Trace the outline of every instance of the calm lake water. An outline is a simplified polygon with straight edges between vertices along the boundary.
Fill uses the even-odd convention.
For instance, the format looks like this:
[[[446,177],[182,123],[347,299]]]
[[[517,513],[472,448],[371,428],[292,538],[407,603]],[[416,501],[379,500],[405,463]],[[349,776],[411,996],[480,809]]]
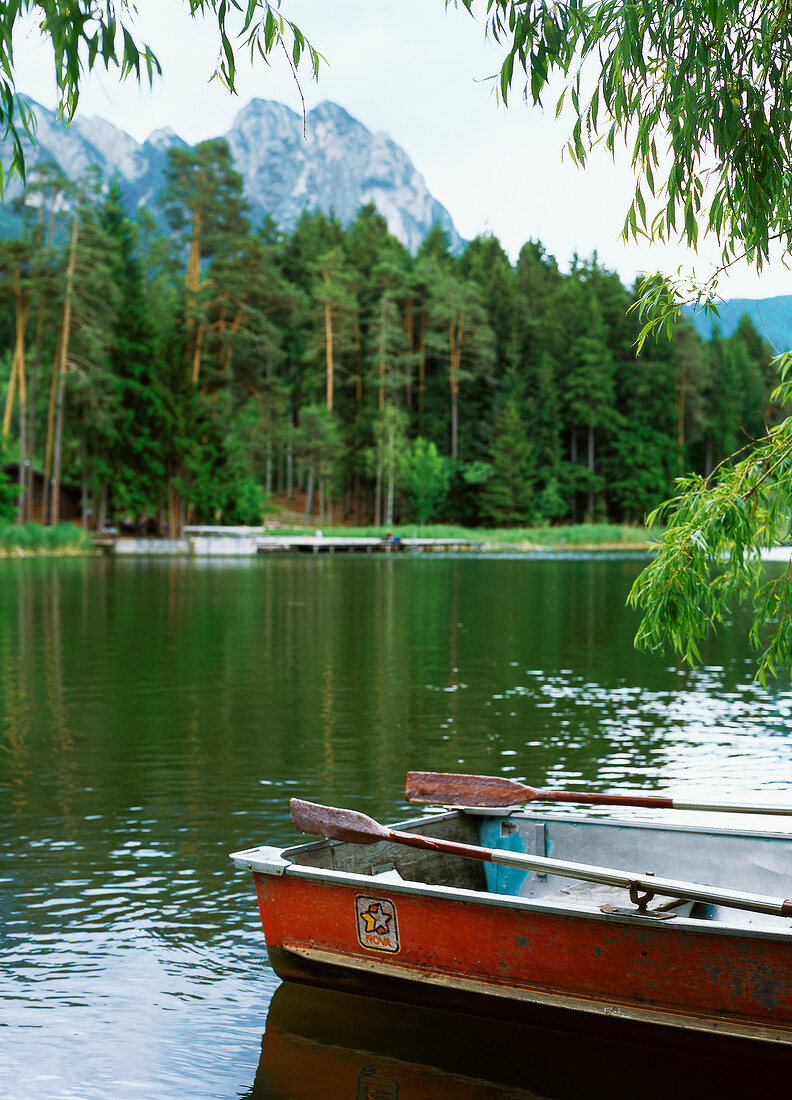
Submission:
[[[384,821],[410,816],[402,795],[405,772],[412,768],[504,774],[538,785],[667,789],[704,796],[789,795],[792,698],[787,683],[768,694],[753,684],[750,657],[734,630],[709,645],[703,670],[693,672],[632,650],[636,621],[624,598],[643,563],[639,558],[381,557],[272,557],[236,562],[29,560],[0,562],[0,1095],[11,1098],[200,1097],[613,1096],[631,1056],[606,1049],[606,1069],[581,1092],[569,1077],[568,1037],[515,1038],[505,1025],[470,1035],[460,1019],[283,986],[269,969],[250,878],[229,863],[228,852],[260,843],[294,841],[287,805],[291,795],[362,809]],[[630,1088],[645,1097],[659,1093],[633,1076]]]

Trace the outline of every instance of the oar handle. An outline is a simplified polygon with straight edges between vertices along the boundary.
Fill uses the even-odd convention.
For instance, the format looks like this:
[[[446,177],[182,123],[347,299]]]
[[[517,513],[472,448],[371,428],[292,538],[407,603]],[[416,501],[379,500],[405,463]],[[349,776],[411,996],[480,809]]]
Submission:
[[[499,854],[507,854],[498,849],[491,849],[455,841],[448,841],[425,836],[421,834],[404,832],[399,830],[389,829],[387,838],[390,842],[434,852],[453,855],[465,858],[475,859],[482,862],[496,862],[494,857]]]
[[[659,809],[675,809],[675,803],[671,798],[655,796],[608,794],[572,792],[560,790],[543,789],[535,792],[534,799],[539,801],[568,802],[596,805],[605,805],[609,806],[618,805]]]

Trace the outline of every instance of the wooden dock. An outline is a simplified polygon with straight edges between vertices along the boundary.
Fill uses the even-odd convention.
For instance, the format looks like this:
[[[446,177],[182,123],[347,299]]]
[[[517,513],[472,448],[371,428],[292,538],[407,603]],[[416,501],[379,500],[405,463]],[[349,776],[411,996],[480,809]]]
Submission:
[[[265,528],[189,526],[185,528],[182,538],[130,537],[104,533],[95,543],[106,553],[122,556],[247,557],[269,553],[307,553],[320,554],[349,553],[358,554],[410,552],[414,553],[480,551],[484,546],[479,541],[455,538],[412,538],[398,536],[389,540],[372,537],[353,537],[314,535],[278,535]]]

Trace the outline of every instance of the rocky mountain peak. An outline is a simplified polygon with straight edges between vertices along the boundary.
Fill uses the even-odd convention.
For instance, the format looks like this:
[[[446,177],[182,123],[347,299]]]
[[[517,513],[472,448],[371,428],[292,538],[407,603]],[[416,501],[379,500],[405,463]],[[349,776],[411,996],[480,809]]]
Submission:
[[[355,119],[341,106],[331,101],[324,100],[308,112],[307,117],[310,122],[326,122],[338,126],[363,126]]]
[[[406,152],[382,132],[373,133],[338,104],[326,100],[309,111],[304,122],[302,116],[279,102],[255,99],[240,110],[226,136],[255,221],[269,215],[288,232],[305,209],[332,212],[346,225],[353,220],[361,206],[372,202],[387,220],[391,232],[413,252],[436,222],[448,233],[452,248],[459,250],[463,244],[446,209],[433,197]],[[145,203],[155,210],[157,198],[163,187],[168,148],[187,145],[169,126],[154,130],[141,145],[126,132],[100,118],[79,118],[68,128],[49,110],[33,103],[38,119],[38,144],[25,150],[29,167],[44,159],[55,159],[69,178],[76,178],[95,163],[107,177],[118,175],[130,210]],[[9,159],[8,137],[0,145],[0,154]],[[6,202],[19,192],[19,185],[7,189]]]
[[[161,151],[164,151],[171,147],[176,146],[186,147],[188,143],[183,140],[171,127],[164,127],[155,130],[145,139],[144,145],[150,146]]]

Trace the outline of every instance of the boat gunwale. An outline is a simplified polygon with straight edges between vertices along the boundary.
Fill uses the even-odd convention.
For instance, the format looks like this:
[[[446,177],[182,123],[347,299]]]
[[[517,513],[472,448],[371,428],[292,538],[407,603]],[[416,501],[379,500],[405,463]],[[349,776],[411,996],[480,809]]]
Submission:
[[[399,880],[294,862],[292,858],[318,849],[356,847],[345,841],[317,840],[284,848],[261,846],[233,853],[230,857],[238,867],[260,874],[281,875],[372,890],[441,898],[492,908],[507,908],[562,917],[573,917],[613,924],[614,922],[642,928],[659,926],[669,930],[687,930],[698,935],[726,936],[775,942],[792,942],[792,923],[778,929],[754,928],[708,919],[678,915],[666,921],[636,912],[606,913],[593,903],[561,901],[559,895],[542,898],[530,898],[463,887],[424,883],[407,879]],[[605,825],[620,828],[649,828],[663,831],[702,832],[721,835],[785,840],[792,844],[792,833],[773,833],[732,828],[711,828],[698,824],[666,824],[661,822],[559,814],[534,814],[521,808],[523,818],[565,823]],[[458,808],[439,814],[430,814],[399,823],[395,828],[408,831],[410,827],[470,815],[473,811]],[[779,922],[790,919],[779,915]]]

